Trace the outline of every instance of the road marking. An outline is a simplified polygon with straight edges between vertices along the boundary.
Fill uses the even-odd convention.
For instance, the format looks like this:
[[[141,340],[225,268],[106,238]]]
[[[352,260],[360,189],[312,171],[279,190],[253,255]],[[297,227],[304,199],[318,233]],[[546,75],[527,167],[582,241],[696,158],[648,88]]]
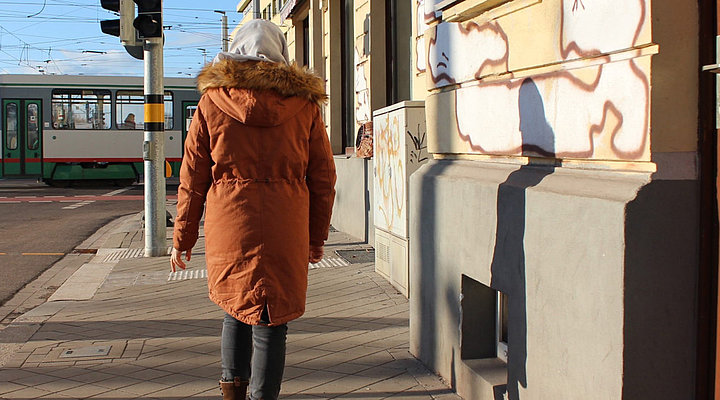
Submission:
[[[61,208],[63,209],[74,209],[90,204],[95,202],[95,200],[85,200],[83,201],[69,206],[63,207]]]
[[[24,252],[20,254],[23,256],[50,256],[65,255],[65,253],[53,252]]]
[[[52,203],[52,201],[50,200],[31,200],[33,201],[29,201],[29,203]]]
[[[101,195],[105,197],[113,196],[117,194],[122,193],[126,191],[130,190],[130,188],[123,188]]]
[[[104,201],[144,201],[144,195],[125,195],[115,195],[111,196],[99,195],[69,196],[43,196],[40,200],[36,197],[24,197],[6,198],[0,197],[0,204],[30,202],[50,201],[54,202],[69,203]],[[166,195],[166,202],[177,202],[177,195]]]

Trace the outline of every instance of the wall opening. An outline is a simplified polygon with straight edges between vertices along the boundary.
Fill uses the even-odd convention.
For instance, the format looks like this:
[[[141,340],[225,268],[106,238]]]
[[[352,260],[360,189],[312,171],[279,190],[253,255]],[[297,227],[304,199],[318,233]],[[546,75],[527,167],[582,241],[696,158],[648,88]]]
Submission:
[[[507,361],[507,296],[465,275],[462,275],[461,288],[462,295],[461,300],[461,359],[465,360],[494,358],[498,357]]]

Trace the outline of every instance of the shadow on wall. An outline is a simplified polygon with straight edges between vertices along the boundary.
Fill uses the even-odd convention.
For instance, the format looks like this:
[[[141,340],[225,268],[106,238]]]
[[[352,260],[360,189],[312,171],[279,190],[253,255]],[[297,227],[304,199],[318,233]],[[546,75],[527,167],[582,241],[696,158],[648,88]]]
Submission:
[[[624,310],[623,398],[640,400],[669,399],[693,399],[695,394],[697,329],[696,301],[699,258],[699,188],[696,180],[655,180],[642,188],[635,199],[626,206],[624,293]]]
[[[457,389],[455,363],[460,361],[455,346],[448,348],[449,343],[459,343],[460,337],[441,338],[439,323],[448,317],[459,315],[459,294],[451,282],[460,282],[462,276],[450,277],[444,293],[438,293],[440,282],[446,273],[440,270],[442,262],[437,251],[443,239],[442,231],[449,223],[441,220],[443,205],[438,200],[449,195],[439,180],[453,161],[440,161],[430,164],[423,173],[419,186],[421,195],[417,209],[418,215],[411,216],[411,220],[420,221],[421,225],[413,242],[421,245],[417,254],[421,264],[412,280],[418,287],[413,292],[421,295],[411,300],[415,314],[411,316],[411,331],[417,333],[416,356],[429,366],[447,365],[440,357],[449,357],[450,370],[437,371],[448,378],[452,387]],[[497,213],[496,242],[491,267],[493,289],[501,291],[508,295],[509,327],[508,382],[493,389],[495,398],[502,399],[507,394],[511,400],[519,400],[519,387],[528,385],[526,374],[527,344],[527,333],[524,240],[525,225],[526,189],[538,185],[545,177],[554,172],[554,166],[537,167],[523,166],[509,175],[504,183],[499,185],[497,195]],[[526,79],[522,85],[519,96],[520,128],[524,145],[523,155],[553,157],[555,150],[554,133],[545,116],[545,108],[539,91],[532,79]],[[461,326],[462,321],[448,321],[455,326]],[[458,266],[460,275],[464,266]],[[440,310],[442,302],[447,309]]]
[[[507,360],[508,370],[507,393],[510,400],[519,400],[519,385],[526,389],[528,385],[526,373],[527,347],[526,277],[525,268],[524,236],[526,225],[526,190],[537,185],[547,176],[554,172],[554,166],[540,167],[524,165],[509,175],[505,182],[499,185],[497,197],[497,216],[496,239],[491,268],[491,287],[507,296],[507,310],[508,326],[507,335],[508,355]],[[520,127],[523,145],[523,155],[554,156],[554,133],[546,118],[543,101],[538,89],[532,79],[526,79],[521,86],[519,98]],[[496,398],[503,388],[496,388]]]

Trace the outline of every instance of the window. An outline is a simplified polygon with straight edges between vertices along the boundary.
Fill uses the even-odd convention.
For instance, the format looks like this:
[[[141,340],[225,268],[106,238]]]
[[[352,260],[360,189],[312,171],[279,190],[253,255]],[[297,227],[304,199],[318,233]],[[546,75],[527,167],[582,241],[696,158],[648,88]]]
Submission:
[[[386,30],[386,42],[385,46],[386,52],[386,105],[394,104],[400,101],[410,99],[411,59],[408,55],[412,54],[411,41],[402,39],[412,37],[412,19],[404,17],[412,13],[411,3],[406,1],[388,0],[386,4],[385,22]]]
[[[189,106],[186,106],[185,111],[185,132],[189,131],[192,120],[197,109],[197,105],[193,105]]]
[[[111,125],[111,95],[109,90],[60,89],[56,89],[52,91],[51,107],[52,111],[52,120],[54,129],[110,129]]]
[[[6,137],[6,148],[9,150],[13,150],[17,149],[18,145],[18,107],[16,103],[8,103],[6,106],[6,119],[5,123]]]
[[[341,59],[342,71],[341,75],[342,85],[342,101],[343,141],[343,148],[347,148],[354,145],[355,141],[356,122],[355,107],[355,61],[354,56],[355,46],[354,42],[355,38],[353,33],[354,25],[354,0],[342,0],[342,4],[340,9],[341,19]]]
[[[144,93],[140,91],[117,90],[116,95],[116,125],[118,129],[125,130],[144,130]],[[173,97],[171,92],[166,91],[164,97],[164,125],[166,130],[173,130]]]
[[[262,18],[268,20],[269,20],[273,17],[273,13],[272,4],[269,4],[263,9],[262,14]]]
[[[310,62],[310,37],[309,20],[309,16],[302,20],[302,52],[303,50],[302,59],[302,66],[309,66]]]
[[[38,104],[31,103],[27,105],[27,149],[32,150],[37,150],[39,147],[39,128],[38,121],[39,109]]]

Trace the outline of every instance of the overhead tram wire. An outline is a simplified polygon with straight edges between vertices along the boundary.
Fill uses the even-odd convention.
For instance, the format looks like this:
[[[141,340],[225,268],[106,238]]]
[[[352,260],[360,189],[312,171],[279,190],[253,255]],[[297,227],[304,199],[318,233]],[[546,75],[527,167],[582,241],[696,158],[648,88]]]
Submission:
[[[41,10],[34,14],[26,16],[28,17],[26,18],[31,18],[36,16],[40,14],[45,10],[47,2],[47,0],[44,0]]]
[[[53,0],[54,3],[61,3],[59,4],[54,4],[55,6],[62,7],[74,7],[90,9],[95,9],[100,7],[94,4],[90,5],[86,3],[74,2],[70,2],[59,0]],[[41,1],[14,1],[0,0],[0,5],[22,5],[24,6],[33,5],[41,6],[45,3]],[[214,9],[200,8],[172,7],[163,7],[164,10],[189,11],[205,11],[212,14]],[[234,10],[224,10],[227,12],[237,12]]]
[[[0,52],[3,53],[7,54],[14,62],[13,61],[13,65],[22,65],[22,59],[17,58],[11,54],[1,49],[0,48]],[[24,66],[34,69],[39,72],[38,68],[28,63]],[[16,61],[19,64],[15,64]]]
[[[30,69],[37,71],[41,70],[40,65],[48,62],[48,57],[39,57],[33,52],[47,53],[51,47],[56,53],[50,57],[55,70],[62,71],[64,65],[74,62],[88,62],[97,61],[99,57],[69,56],[73,53],[78,53],[93,43],[104,47],[108,44],[96,37],[89,37],[66,39],[56,39],[51,37],[38,35],[25,35],[21,37],[15,33],[17,28],[8,29],[12,24],[27,21],[28,11],[23,11],[12,13],[5,6],[5,11],[0,11],[0,17],[5,16],[10,18],[2,18],[7,27],[0,25],[0,30],[7,32],[9,38],[16,40],[18,44],[8,44],[6,40],[3,46],[3,50],[14,49],[25,51],[21,59],[7,52],[3,51],[12,61],[8,64],[19,63]],[[171,26],[171,30],[183,34],[188,34],[205,40],[193,44],[193,46],[200,45],[211,49],[219,39],[219,34],[209,32],[217,30],[217,22],[202,22],[207,19],[190,18],[177,12],[171,12],[167,14],[177,19],[178,23]],[[55,8],[61,7],[82,8],[89,12],[93,12],[94,16],[85,15],[81,16],[69,15],[77,11],[72,11],[54,16],[47,15],[51,8],[46,8],[42,15],[35,13],[33,17],[35,24],[23,24],[22,29],[49,21],[56,23],[96,23],[102,18],[97,14],[100,9],[98,5],[90,6],[69,1],[55,0],[49,4],[54,4]],[[169,47],[166,56],[168,67],[172,68],[172,72],[177,72],[181,74],[194,75],[186,70],[199,70],[199,68],[178,68],[178,66],[187,66],[188,54],[185,47]],[[48,5],[46,1],[40,2],[23,2],[0,0],[0,5]],[[103,64],[124,65],[134,65],[134,60],[113,60],[103,60]],[[208,19],[214,19],[213,10],[166,7],[167,10],[198,11],[208,11]],[[66,57],[57,59],[57,51],[61,51]],[[84,46],[80,48],[72,48],[71,44]],[[181,56],[183,61],[179,62]],[[36,40],[27,40],[31,38]]]

